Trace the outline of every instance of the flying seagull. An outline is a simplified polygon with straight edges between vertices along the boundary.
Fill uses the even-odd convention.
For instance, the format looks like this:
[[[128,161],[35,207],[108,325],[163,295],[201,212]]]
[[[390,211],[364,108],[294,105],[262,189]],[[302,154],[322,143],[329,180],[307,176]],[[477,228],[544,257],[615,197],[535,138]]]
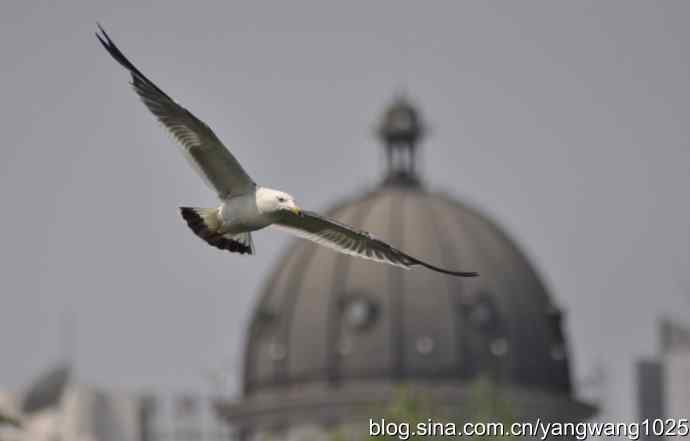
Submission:
[[[295,235],[342,253],[408,269],[413,266],[419,265],[435,271],[456,276],[468,277],[477,276],[476,272],[453,271],[437,267],[407,254],[365,232],[300,208],[292,196],[284,192],[257,185],[236,159],[208,126],[162,91],[128,60],[99,25],[100,34],[96,33],[97,38],[114,59],[131,73],[133,88],[145,105],[170,132],[182,146],[186,157],[201,176],[217,194],[221,202],[217,208],[180,207],[181,215],[194,233],[209,244],[220,249],[243,254],[255,254],[251,232],[270,226],[277,227]]]

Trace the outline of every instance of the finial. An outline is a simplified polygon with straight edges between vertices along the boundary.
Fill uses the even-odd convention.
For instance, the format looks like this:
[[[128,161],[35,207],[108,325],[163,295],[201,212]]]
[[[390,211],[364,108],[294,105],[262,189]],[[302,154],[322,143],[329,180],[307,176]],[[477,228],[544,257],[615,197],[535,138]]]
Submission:
[[[386,149],[387,163],[387,175],[384,180],[385,184],[419,185],[419,180],[416,174],[415,163],[416,149],[425,132],[425,128],[417,111],[404,94],[397,94],[395,99],[385,112],[378,130],[378,134]]]

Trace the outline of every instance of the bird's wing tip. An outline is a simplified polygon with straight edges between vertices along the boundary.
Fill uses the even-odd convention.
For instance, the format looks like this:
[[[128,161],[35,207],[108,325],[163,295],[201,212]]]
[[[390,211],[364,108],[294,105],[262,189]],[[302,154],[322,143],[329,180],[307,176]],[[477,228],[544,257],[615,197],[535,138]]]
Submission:
[[[415,263],[437,272],[453,276],[462,277],[478,277],[479,273],[474,271],[470,272],[464,271],[455,271],[435,266],[423,261],[416,259]]]
[[[445,270],[447,271],[440,271],[442,272],[451,275],[461,277],[477,277],[480,275],[476,272],[472,272],[456,271],[449,271]]]
[[[103,46],[110,52],[113,45],[112,41],[109,36],[101,25],[101,24],[97,22],[97,26],[98,30],[94,33],[95,35]]]

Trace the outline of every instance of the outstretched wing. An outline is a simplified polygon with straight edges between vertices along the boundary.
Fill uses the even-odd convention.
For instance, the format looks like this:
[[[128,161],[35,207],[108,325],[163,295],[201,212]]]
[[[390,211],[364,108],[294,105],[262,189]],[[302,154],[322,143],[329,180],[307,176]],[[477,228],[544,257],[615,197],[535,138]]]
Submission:
[[[467,277],[478,276],[476,272],[453,271],[437,267],[404,253],[388,244],[373,237],[367,232],[356,230],[349,226],[330,219],[322,217],[315,213],[305,211],[298,215],[286,211],[281,214],[280,220],[272,225],[297,236],[314,242],[342,253],[397,266],[408,269],[415,265],[420,265],[435,271],[456,276]]]
[[[255,184],[239,163],[207,125],[177,103],[138,70],[123,54],[112,41],[99,24],[100,34],[96,34],[98,39],[111,56],[130,72],[132,77],[132,86],[145,105],[170,132],[183,147],[185,154],[193,166],[205,180],[218,194],[222,198],[229,196],[248,193],[254,190]]]

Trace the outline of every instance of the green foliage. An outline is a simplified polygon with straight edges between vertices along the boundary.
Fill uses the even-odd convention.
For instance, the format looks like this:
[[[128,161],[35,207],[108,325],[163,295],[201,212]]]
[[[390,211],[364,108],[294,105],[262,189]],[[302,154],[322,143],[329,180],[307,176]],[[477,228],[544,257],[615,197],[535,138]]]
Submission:
[[[406,423],[412,430],[417,424],[432,420],[438,420],[434,418],[431,398],[427,395],[415,392],[410,388],[406,386],[401,386],[396,393],[396,396],[383,416],[387,422]],[[369,436],[372,438],[382,440],[399,440],[401,436],[385,436]],[[427,439],[432,437],[412,435],[408,438],[412,440]]]
[[[401,441],[452,438],[439,433],[438,427],[461,429],[464,423],[502,423],[506,431],[515,420],[510,403],[503,394],[502,388],[489,378],[482,377],[467,385],[467,394],[460,408],[452,410],[454,414],[447,414],[436,405],[429,393],[425,393],[408,386],[402,386],[397,389],[394,398],[384,409],[372,409],[369,413],[375,423],[395,423],[398,427],[403,426],[409,429],[408,433],[368,436],[369,422],[357,427],[342,427],[330,432],[329,441],[359,441],[367,439],[381,441]],[[504,436],[498,435],[486,434],[481,436],[468,436],[456,437],[468,441],[497,441]],[[428,426],[434,424],[437,436],[412,434],[420,423]],[[270,437],[264,438],[269,441]]]
[[[0,411],[0,426],[13,426],[17,428],[21,428],[21,423],[18,419]]]
[[[473,382],[470,387],[470,394],[467,421],[489,423],[503,423],[506,431],[515,420],[510,404],[502,394],[499,386],[489,378],[482,377]],[[483,435],[485,436],[466,437],[489,441],[496,440],[504,437],[499,435]]]
[[[495,382],[488,378],[481,378],[468,385],[468,397],[462,408],[453,411],[454,415],[447,415],[435,405],[431,396],[404,386],[399,388],[396,392],[395,397],[387,407],[378,412],[371,412],[373,421],[378,422],[394,423],[409,428],[409,432],[390,435],[367,436],[370,439],[375,439],[381,441],[389,441],[434,439],[445,437],[438,433],[440,428],[451,427],[460,428],[465,422],[500,423],[507,429],[514,420],[510,404],[502,394],[501,389]],[[422,436],[412,433],[419,423],[435,425],[437,436],[428,435]],[[337,431],[331,436],[331,441],[355,441],[367,438],[363,436],[356,439],[346,436],[343,431]],[[462,436],[466,440],[474,439],[488,441],[496,440],[503,436],[486,434],[482,436]],[[368,434],[368,425],[362,428]]]

